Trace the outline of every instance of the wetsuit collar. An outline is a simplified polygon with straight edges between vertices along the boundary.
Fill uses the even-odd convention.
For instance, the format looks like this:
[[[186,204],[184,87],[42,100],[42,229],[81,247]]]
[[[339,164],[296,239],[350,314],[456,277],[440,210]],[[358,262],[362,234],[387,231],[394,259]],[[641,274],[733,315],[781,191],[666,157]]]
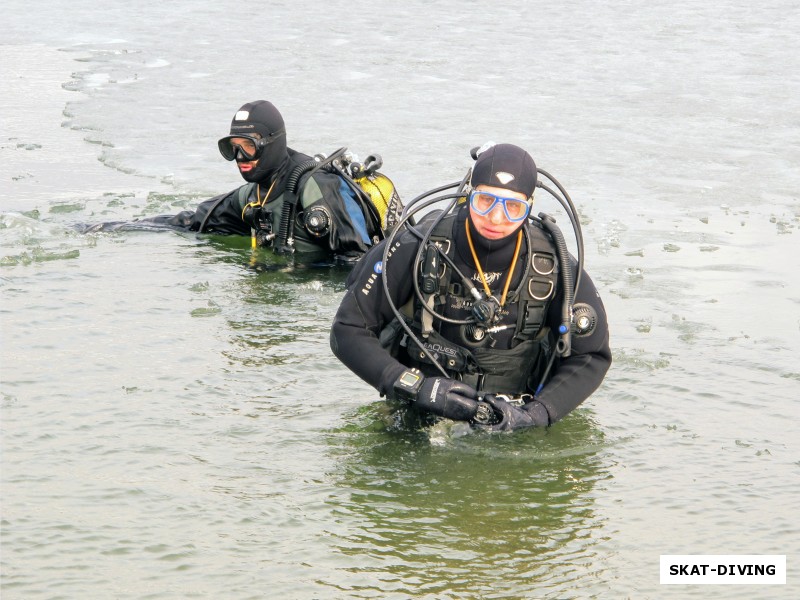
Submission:
[[[463,261],[477,268],[474,264],[466,235],[464,221],[469,220],[472,242],[481,265],[487,271],[505,271],[514,255],[519,228],[509,235],[501,239],[491,240],[479,234],[469,218],[469,206],[463,206],[457,216],[453,232],[456,248]],[[523,254],[525,249],[523,244]]]

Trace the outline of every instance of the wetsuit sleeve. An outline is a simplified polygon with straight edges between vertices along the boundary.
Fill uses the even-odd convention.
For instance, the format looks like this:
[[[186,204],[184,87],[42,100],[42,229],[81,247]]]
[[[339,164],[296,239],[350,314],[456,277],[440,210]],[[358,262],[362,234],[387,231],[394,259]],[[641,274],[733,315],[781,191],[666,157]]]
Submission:
[[[381,242],[367,253],[359,262],[349,276],[347,290],[335,317],[331,331],[330,342],[333,353],[351,370],[363,380],[374,387],[383,395],[387,394],[395,380],[406,367],[394,358],[380,343],[379,336],[384,327],[395,318],[389,303],[389,299],[399,308],[413,295],[411,276],[416,248],[415,243],[399,244],[388,262],[387,274],[390,297],[385,294],[380,272],[384,267],[382,259],[386,242]]]
[[[213,233],[227,235],[250,235],[250,227],[241,218],[241,209],[239,199],[239,192],[240,188],[201,202],[194,211],[183,211],[175,215],[164,215],[140,219],[130,225],[129,229],[144,228],[151,228],[141,226],[148,226],[195,231],[206,233]]]
[[[536,397],[547,409],[551,423],[556,422],[577,407],[597,389],[603,380],[612,360],[609,342],[609,333],[606,313],[600,296],[592,280],[584,270],[582,274],[579,288],[575,303],[585,303],[593,307],[597,313],[597,321],[594,331],[588,336],[572,336],[571,353],[568,357],[557,360],[554,374]],[[549,316],[550,326],[557,329],[560,322],[561,306],[561,297],[551,304]]]
[[[186,210],[174,215],[161,215],[143,218],[127,222],[114,222],[102,223],[86,228],[83,232],[110,231],[144,231],[167,230],[199,231],[202,226],[202,232],[208,233],[250,235],[250,227],[241,219],[241,209],[239,203],[239,191],[241,187],[237,189],[217,196],[200,203],[194,211]],[[210,217],[205,220],[210,211]]]
[[[229,192],[215,197],[200,203],[194,213],[181,213],[173,218],[180,219],[183,215],[183,220],[188,222],[188,228],[193,231],[199,231],[202,226],[202,233],[213,233],[227,235],[244,235],[249,236],[251,232],[250,226],[242,220],[242,208],[239,198],[241,187]]]

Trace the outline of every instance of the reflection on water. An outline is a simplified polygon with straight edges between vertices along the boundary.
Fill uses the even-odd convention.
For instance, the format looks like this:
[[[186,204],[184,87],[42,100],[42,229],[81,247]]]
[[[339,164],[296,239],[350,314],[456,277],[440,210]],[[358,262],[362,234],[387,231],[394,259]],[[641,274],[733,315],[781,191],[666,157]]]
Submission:
[[[389,597],[539,597],[566,597],[563,590],[577,582],[590,567],[600,582],[603,568],[596,564],[596,546],[602,542],[602,520],[594,513],[592,491],[597,481],[610,477],[602,455],[603,435],[583,410],[548,430],[531,430],[512,435],[467,432],[459,425],[438,424],[420,428],[398,426],[398,421],[413,421],[381,404],[373,404],[348,418],[348,425],[327,435],[337,466],[332,476],[343,493],[332,496],[328,502],[335,518],[333,548],[347,557],[348,597],[369,597],[382,591]],[[342,585],[342,581],[329,581],[332,586]]]

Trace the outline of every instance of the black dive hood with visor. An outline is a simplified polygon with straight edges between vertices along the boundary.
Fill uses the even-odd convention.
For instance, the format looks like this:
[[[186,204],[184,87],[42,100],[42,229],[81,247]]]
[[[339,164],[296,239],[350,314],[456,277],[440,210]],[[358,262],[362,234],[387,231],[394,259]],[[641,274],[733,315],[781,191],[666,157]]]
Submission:
[[[244,105],[237,111],[231,122],[230,135],[222,139],[220,143],[232,137],[249,137],[257,134],[261,139],[257,142],[258,154],[258,161],[254,170],[241,174],[247,182],[262,182],[271,178],[273,174],[281,170],[286,164],[288,160],[288,155],[284,121],[278,109],[270,102],[263,100],[258,100]]]

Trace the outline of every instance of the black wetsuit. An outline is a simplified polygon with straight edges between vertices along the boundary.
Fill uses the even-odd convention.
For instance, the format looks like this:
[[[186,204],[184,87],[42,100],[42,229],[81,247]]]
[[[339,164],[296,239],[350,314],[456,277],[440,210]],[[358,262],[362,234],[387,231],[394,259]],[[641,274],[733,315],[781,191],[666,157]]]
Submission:
[[[340,176],[323,170],[314,170],[299,180],[293,228],[294,250],[310,260],[337,258],[353,259],[362,255],[382,236],[378,225],[371,218],[363,203]],[[200,203],[195,211],[183,211],[175,215],[162,215],[125,222],[104,223],[88,227],[85,231],[116,231],[147,230],[167,228],[218,234],[250,236],[255,225],[244,218],[243,211],[248,204],[265,202],[263,207],[272,230],[278,233],[283,216],[287,180],[294,169],[313,160],[307,155],[288,149],[286,159],[262,181],[248,183],[233,190]],[[325,206],[332,221],[329,232],[319,237],[312,235],[303,225],[303,211],[315,206]]]
[[[356,374],[384,395],[391,395],[393,383],[407,367],[414,366],[401,351],[395,359],[378,338],[395,318],[383,288],[380,272],[385,268],[392,302],[397,307],[404,306],[414,295],[412,273],[419,240],[407,231],[398,235],[386,266],[382,263],[385,241],[378,245],[362,258],[348,279],[348,288],[335,318],[331,333],[331,346],[336,356]],[[546,407],[551,423],[557,421],[582,403],[601,383],[611,363],[607,319],[601,299],[590,277],[583,271],[575,303],[587,303],[598,313],[594,331],[588,337],[573,336],[571,355],[557,359],[542,390],[535,396]],[[515,251],[516,235],[493,241],[476,234],[473,227],[472,238],[478,258],[493,295],[500,298]],[[465,206],[453,220],[451,238],[455,244],[453,258],[459,269],[481,289],[480,277],[467,242],[464,226],[469,211]],[[490,335],[489,343],[499,350],[512,349],[522,343],[515,337],[518,303],[513,297],[502,310],[499,325],[508,327]],[[562,292],[560,283],[556,281],[556,287],[542,326],[556,332],[561,321]],[[442,311],[446,317],[465,319],[471,314],[471,304],[449,294]],[[434,319],[435,326],[440,336],[464,346],[463,326],[450,325]],[[527,244],[523,242],[509,289],[516,290],[522,280],[524,267],[529,255]],[[521,393],[534,393],[534,389],[516,390]],[[499,390],[483,389],[488,394]]]

